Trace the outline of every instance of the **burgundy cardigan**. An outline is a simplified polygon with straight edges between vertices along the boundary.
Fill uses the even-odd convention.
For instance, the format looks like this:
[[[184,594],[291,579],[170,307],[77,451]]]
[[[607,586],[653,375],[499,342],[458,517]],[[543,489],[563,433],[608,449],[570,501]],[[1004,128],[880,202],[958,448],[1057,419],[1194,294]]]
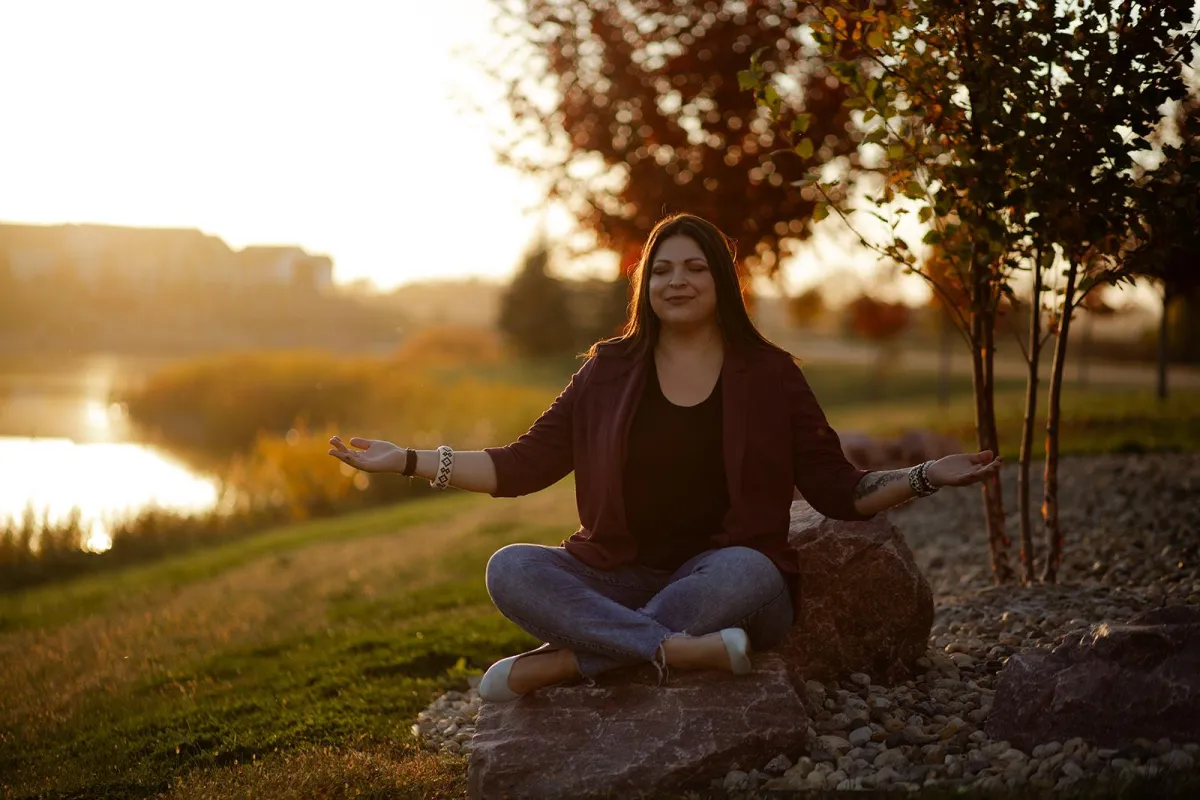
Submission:
[[[792,576],[799,572],[797,553],[788,546],[790,507],[796,488],[819,513],[842,520],[868,519],[854,509],[854,489],[866,472],[850,465],[798,365],[785,353],[764,348],[742,353],[728,349],[722,369],[723,449],[731,504],[721,533],[711,540],[714,547],[738,545],[753,548],[769,556],[781,571]],[[586,362],[546,412],[515,443],[487,450],[495,465],[497,484],[493,497],[515,497],[544,489],[574,470],[580,529],[562,544],[568,552],[594,568],[609,569],[635,561],[636,545],[626,526],[622,492],[622,474],[627,436],[651,360],[612,352],[611,346]]]

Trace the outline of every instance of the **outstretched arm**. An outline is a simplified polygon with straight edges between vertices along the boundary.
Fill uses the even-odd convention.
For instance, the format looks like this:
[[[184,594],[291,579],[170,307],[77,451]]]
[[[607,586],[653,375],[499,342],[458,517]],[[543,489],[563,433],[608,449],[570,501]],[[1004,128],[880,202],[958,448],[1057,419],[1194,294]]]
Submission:
[[[918,497],[908,482],[912,468],[901,469],[869,472],[857,483],[854,494],[854,506],[856,511],[866,517]],[[939,459],[928,467],[926,477],[935,488],[970,485],[989,478],[997,472],[1003,461],[988,450],[972,454],[955,454]]]
[[[592,365],[590,360],[574,375],[566,388],[525,434],[510,445],[478,451],[456,451],[449,485],[465,490],[510,497],[533,493],[549,486],[566,476],[573,469],[572,420],[576,399]],[[350,448],[336,436],[331,439],[329,454],[351,466],[367,472],[404,472],[407,450],[390,442],[357,438],[349,439]],[[437,450],[418,450],[412,475],[431,480],[436,476],[438,461]]]
[[[406,449],[387,441],[356,438],[349,439],[349,449],[339,436],[334,436],[330,441],[331,448],[329,453],[350,466],[368,472],[389,472],[402,473],[405,465]],[[450,485],[463,490],[493,494],[497,487],[497,477],[494,462],[485,451],[456,451]],[[417,450],[413,476],[433,481],[438,467],[437,450]]]

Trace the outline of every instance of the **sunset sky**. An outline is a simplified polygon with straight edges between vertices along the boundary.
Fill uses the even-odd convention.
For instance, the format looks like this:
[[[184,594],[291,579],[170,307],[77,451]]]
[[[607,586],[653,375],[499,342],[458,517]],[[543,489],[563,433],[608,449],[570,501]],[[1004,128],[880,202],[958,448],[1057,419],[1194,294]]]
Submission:
[[[294,243],[333,256],[339,282],[365,277],[384,287],[421,277],[473,274],[500,276],[509,273],[536,223],[520,211],[534,196],[528,183],[494,164],[486,121],[463,111],[455,93],[485,102],[484,82],[470,62],[453,54],[457,47],[487,47],[487,0],[439,0],[435,2],[163,2],[38,0],[0,3],[0,195],[0,220],[11,222],[97,222],[126,225],[198,227],[238,247],[254,243]]]
[[[539,221],[524,211],[538,196],[533,183],[494,163],[489,121],[467,108],[478,103],[497,119],[508,118],[497,92],[463,52],[483,52],[493,45],[489,0],[298,2],[216,0],[203,3],[42,1],[0,4],[0,102],[6,123],[0,128],[0,221],[40,223],[92,222],[137,226],[197,227],[233,245],[293,243],[333,257],[337,282],[366,278],[382,288],[429,277],[509,276]],[[794,277],[812,276],[822,255],[840,263],[845,257],[829,245],[789,270]],[[560,213],[549,218],[552,233],[565,231],[570,222]],[[603,261],[591,265],[592,272],[616,269]]]

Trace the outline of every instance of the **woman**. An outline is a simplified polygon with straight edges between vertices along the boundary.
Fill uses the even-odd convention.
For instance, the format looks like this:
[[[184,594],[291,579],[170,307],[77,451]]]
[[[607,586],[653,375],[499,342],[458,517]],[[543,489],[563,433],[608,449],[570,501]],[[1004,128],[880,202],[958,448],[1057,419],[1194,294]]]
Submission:
[[[712,224],[691,214],[661,220],[648,237],[635,277],[636,292],[623,336],[593,345],[587,360],[553,404],[515,444],[473,452],[415,451],[382,441],[332,438],[330,454],[363,471],[392,471],[495,496],[517,496],[539,491],[574,471],[581,528],[558,548],[520,543],[501,548],[488,562],[485,582],[502,614],[546,644],[533,651],[504,659],[489,668],[479,686],[484,700],[505,701],[548,685],[647,660],[659,668],[706,668],[748,673],[750,647],[767,648],[779,642],[792,624],[798,560],[787,544],[790,505],[796,490],[825,516],[857,521],[943,486],[966,486],[993,475],[1001,462],[990,451],[954,455],[906,469],[867,472],[850,465],[794,359],[756,331],[743,303],[730,242]]]

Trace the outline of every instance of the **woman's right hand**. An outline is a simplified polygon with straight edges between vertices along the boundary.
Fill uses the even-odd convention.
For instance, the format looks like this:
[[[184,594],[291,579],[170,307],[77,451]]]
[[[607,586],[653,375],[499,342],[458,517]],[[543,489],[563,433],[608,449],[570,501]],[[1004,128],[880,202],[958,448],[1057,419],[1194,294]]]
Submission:
[[[347,447],[338,435],[328,441],[332,447],[328,453],[354,468],[368,473],[393,472],[401,472],[404,466],[405,449],[387,441],[358,438],[350,438],[349,443],[353,449]]]

